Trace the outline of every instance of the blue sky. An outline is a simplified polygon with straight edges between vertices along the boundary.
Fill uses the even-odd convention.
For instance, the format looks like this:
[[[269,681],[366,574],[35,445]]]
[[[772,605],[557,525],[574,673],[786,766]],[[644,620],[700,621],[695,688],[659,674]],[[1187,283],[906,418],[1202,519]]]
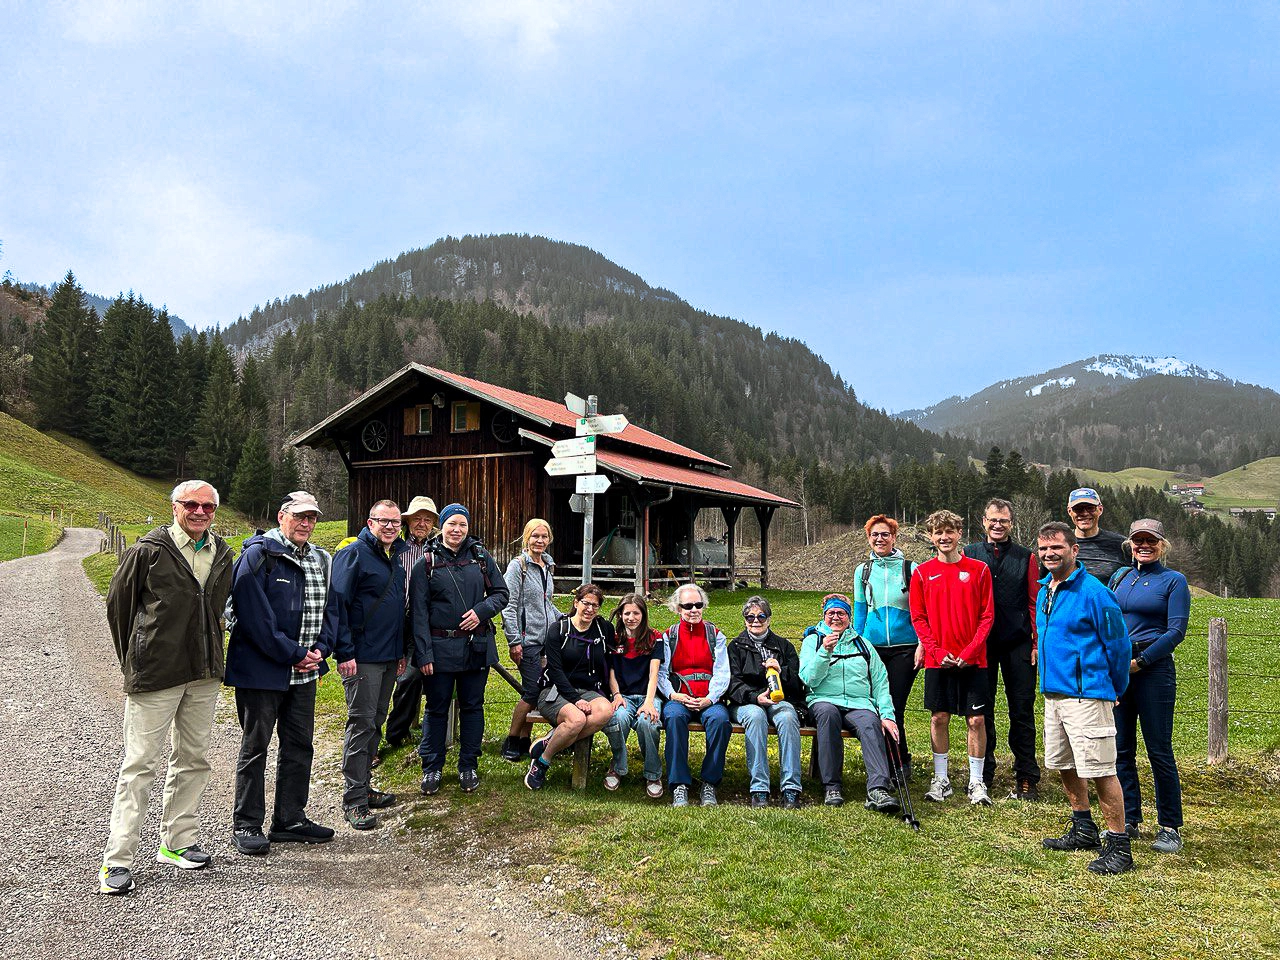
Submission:
[[[1105,351],[1177,356],[1252,382],[1280,387],[1275,329],[1280,221],[1280,8],[1273,4],[1069,3],[577,3],[558,0],[454,3],[236,2],[176,4],[149,0],[2,1],[4,135],[0,137],[0,266],[24,281],[55,282],[70,267],[91,292],[132,290],[201,326],[232,321],[258,304],[333,281],[447,234],[523,232],[584,244],[701,308],[807,341],[873,405],[900,410]]]

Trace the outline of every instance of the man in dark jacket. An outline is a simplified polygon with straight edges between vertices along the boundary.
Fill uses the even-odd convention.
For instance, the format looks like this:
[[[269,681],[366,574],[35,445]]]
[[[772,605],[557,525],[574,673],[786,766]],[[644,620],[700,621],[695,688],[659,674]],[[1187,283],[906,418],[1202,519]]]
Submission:
[[[1125,537],[1114,531],[1102,529],[1099,524],[1104,509],[1098,493],[1093,488],[1077,488],[1069,493],[1068,512],[1075,529],[1078,547],[1078,563],[1105,585],[1109,583],[1113,574],[1128,563],[1123,548]]]
[[[799,677],[799,658],[794,645],[771,630],[771,608],[768,599],[753,595],[743,605],[744,630],[727,646],[731,675],[726,697],[734,721],[744,727],[747,766],[750,774],[751,806],[766,807],[769,799],[770,785],[767,738],[769,725],[775,726],[779,745],[780,793],[784,808],[798,808],[801,789],[801,757],[798,706],[804,706],[805,688]],[[768,677],[769,671],[776,671],[783,699],[775,701],[771,695]]]
[[[206,756],[223,670],[223,611],[231,584],[232,554],[228,544],[209,529],[219,501],[217,491],[203,480],[181,482],[172,493],[173,525],[148,532],[123,557],[106,596],[108,620],[124,678],[124,757],[116,785],[109,838],[99,875],[99,892],[118,896],[133,889],[132,871],[150,791],[164,748],[165,734],[172,730],[172,749],[165,786],[157,861],[184,869],[201,869],[211,858],[197,844],[198,806],[211,772]]]
[[[277,514],[279,528],[248,538],[234,567],[232,593],[234,621],[227,653],[225,684],[235,688],[237,713],[243,733],[237,768],[233,824],[233,843],[242,854],[266,854],[271,842],[324,843],[334,838],[333,829],[312,822],[305,814],[313,756],[314,716],[317,680],[327,670],[326,659],[332,650],[337,619],[337,603],[327,603],[331,561],[328,553],[309,542],[321,511],[314,497],[304,490],[286,495]],[[273,822],[268,837],[262,831],[265,814],[265,769],[272,732],[278,729],[278,754]]]
[[[345,784],[343,803],[345,820],[357,830],[370,830],[379,824],[371,810],[395,803],[395,795],[370,788],[370,774],[378,733],[385,719],[395,679],[406,666],[405,572],[398,559],[407,546],[399,536],[401,513],[395,501],[381,500],[372,505],[365,528],[351,545],[337,552],[333,560],[331,587],[339,612],[333,652],[343,684],[348,711],[343,747],[342,768]]]
[[[983,521],[985,540],[968,545],[963,553],[986,564],[991,572],[995,613],[992,629],[987,638],[988,692],[984,714],[986,734],[984,780],[989,790],[993,784],[996,766],[995,755],[996,738],[994,708],[999,676],[1003,673],[1009,717],[1009,745],[1015,760],[1015,783],[1010,799],[1037,800],[1041,771],[1035,755],[1036,737],[1034,710],[1036,687],[1035,600],[1038,589],[1038,561],[1031,551],[1012,541],[1012,503],[995,497],[985,506]]]

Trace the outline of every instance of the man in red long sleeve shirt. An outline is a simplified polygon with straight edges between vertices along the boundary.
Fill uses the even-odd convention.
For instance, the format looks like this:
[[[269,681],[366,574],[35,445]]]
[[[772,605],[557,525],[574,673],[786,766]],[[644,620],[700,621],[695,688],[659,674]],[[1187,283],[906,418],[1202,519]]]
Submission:
[[[974,805],[990,805],[989,793],[983,779],[986,744],[984,714],[988,699],[986,643],[994,618],[992,583],[988,565],[961,553],[962,518],[949,510],[934,511],[926,520],[926,529],[938,555],[916,568],[911,578],[909,598],[912,621],[921,644],[925,674],[924,706],[931,712],[931,741],[934,757],[934,775],[925,799],[940,802],[952,794],[948,771],[951,714],[966,716],[969,767],[968,798]]]

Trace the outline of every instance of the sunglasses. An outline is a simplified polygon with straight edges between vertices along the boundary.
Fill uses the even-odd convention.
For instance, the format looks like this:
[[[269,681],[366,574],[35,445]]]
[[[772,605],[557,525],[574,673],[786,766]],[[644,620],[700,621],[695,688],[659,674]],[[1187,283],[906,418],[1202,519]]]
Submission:
[[[217,510],[218,504],[210,502],[202,502],[191,500],[174,501],[182,506],[185,511],[189,513],[201,513],[212,515]]]
[[[695,602],[681,603],[677,606],[682,610],[702,610],[705,604],[701,601],[697,601]]]
[[[1156,538],[1132,538],[1131,543],[1135,546],[1140,546],[1153,547],[1158,545],[1160,541]]]
[[[766,615],[760,614],[746,614],[743,619],[748,622],[763,622],[769,619]]]

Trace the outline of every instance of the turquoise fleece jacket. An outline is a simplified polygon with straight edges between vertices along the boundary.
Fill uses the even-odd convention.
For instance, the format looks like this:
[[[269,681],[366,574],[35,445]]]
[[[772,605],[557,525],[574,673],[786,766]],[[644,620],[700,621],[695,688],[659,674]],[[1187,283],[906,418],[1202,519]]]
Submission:
[[[868,709],[890,720],[895,716],[886,670],[879,656],[871,654],[869,646],[852,628],[846,629],[831,652],[822,646],[823,639],[833,631],[824,622],[807,629],[801,645],[800,660],[800,677],[809,690],[807,703],[830,702],[844,709]]]
[[[918,640],[910,615],[908,588],[903,579],[904,555],[896,549],[884,558],[874,555],[866,562],[857,566],[854,573],[853,595],[854,605],[852,626],[855,631],[874,646],[881,647],[917,644]],[[869,563],[870,571],[864,586],[864,570]]]

